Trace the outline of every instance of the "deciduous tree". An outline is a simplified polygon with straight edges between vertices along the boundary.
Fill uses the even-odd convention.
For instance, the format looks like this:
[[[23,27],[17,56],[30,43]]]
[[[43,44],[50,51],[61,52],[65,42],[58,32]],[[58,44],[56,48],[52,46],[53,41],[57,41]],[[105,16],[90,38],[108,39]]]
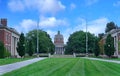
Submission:
[[[117,26],[117,24],[116,26],[114,22],[110,22],[108,23],[107,23],[105,31],[106,33],[112,30],[113,29],[119,28]]]
[[[31,40],[29,40],[28,45],[28,52],[29,56],[32,56],[33,54],[33,45]]]
[[[94,51],[93,51],[95,56],[97,57],[97,55],[98,57],[100,53],[99,42],[98,38],[96,36],[94,44]]]
[[[40,53],[47,53],[49,49],[49,52],[53,54],[54,52],[54,44],[53,44],[51,39],[49,35],[48,33],[47,35],[47,32],[40,30],[38,30],[38,41],[39,45],[38,43],[39,49],[38,53],[39,52]],[[31,30],[33,31],[29,31],[26,35],[26,39],[29,39],[27,40],[31,39],[33,51],[35,53],[37,53],[37,51],[36,47],[37,49],[37,30]],[[30,48],[28,46],[25,48]],[[27,44],[29,44],[28,42]]]
[[[66,46],[66,50],[65,53],[68,54],[72,54],[73,52],[78,53],[85,53],[86,51],[86,32],[80,31],[76,31],[78,32],[73,32],[75,33],[71,34],[69,38]],[[94,47],[94,42],[95,36],[93,34],[89,33],[87,33],[88,35],[88,51],[89,53],[93,53]]]

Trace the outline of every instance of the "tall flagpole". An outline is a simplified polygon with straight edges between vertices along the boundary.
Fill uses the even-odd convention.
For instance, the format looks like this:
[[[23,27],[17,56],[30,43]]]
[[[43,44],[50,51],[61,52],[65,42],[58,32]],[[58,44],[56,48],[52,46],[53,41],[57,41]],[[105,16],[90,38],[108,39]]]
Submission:
[[[39,42],[38,33],[39,25],[39,21],[38,19],[37,26],[37,56],[40,57],[38,56],[39,50]]]
[[[88,37],[87,30],[88,32],[87,28],[88,30],[87,25],[87,20],[86,22],[86,56],[88,56]]]

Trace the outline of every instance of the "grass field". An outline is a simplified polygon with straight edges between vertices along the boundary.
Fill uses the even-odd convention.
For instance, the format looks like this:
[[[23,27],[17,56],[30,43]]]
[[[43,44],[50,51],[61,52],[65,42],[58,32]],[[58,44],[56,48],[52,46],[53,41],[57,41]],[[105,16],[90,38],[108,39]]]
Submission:
[[[32,58],[7,58],[5,59],[0,59],[0,65],[3,65],[13,63],[22,61],[27,60]]]
[[[98,61],[94,61],[86,59],[78,58],[48,58],[44,60],[43,60],[27,66],[22,68],[18,70],[13,71],[9,73],[4,74],[3,76],[120,76],[120,65],[118,64],[106,62]]]

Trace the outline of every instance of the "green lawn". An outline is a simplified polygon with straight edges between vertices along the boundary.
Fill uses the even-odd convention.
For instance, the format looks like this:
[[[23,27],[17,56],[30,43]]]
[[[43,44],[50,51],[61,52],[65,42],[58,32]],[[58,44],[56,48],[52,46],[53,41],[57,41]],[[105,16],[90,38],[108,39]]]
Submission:
[[[0,65],[3,65],[12,63],[19,62],[25,60],[32,59],[30,58],[6,58],[4,59],[0,59]]]
[[[86,59],[78,58],[48,58],[44,60],[43,60],[27,66],[22,68],[18,70],[16,70],[12,72],[8,73],[2,76],[120,76],[120,64],[110,63],[109,62],[95,61]]]

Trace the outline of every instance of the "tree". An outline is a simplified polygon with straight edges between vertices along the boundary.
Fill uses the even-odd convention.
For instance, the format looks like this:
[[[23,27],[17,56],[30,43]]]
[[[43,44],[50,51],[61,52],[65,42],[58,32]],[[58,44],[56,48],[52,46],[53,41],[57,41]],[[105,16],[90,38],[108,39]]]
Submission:
[[[73,32],[75,33],[71,34],[69,38],[66,46],[65,45],[66,50],[65,53],[68,54],[72,54],[73,52],[78,53],[85,53],[86,51],[86,32],[80,31],[76,31],[78,32]],[[93,49],[94,46],[94,42],[93,44],[95,37],[93,34],[89,33],[88,34],[88,52],[91,53],[93,52],[94,48]]]
[[[25,54],[25,38],[23,33],[21,33],[19,40],[19,42],[17,44],[17,51],[19,55],[19,56],[23,57]]]
[[[33,54],[33,49],[32,45],[33,47],[32,42],[30,39],[29,41],[28,44],[29,42],[28,47],[28,52],[29,56],[32,56]]]
[[[38,52],[41,53],[48,53],[48,49],[50,53],[53,54],[54,52],[54,44],[53,44],[51,39],[49,35],[48,36],[47,32],[40,30],[38,30],[38,39],[39,47],[39,51]],[[31,30],[33,31],[29,31],[26,35],[26,39],[29,39],[27,40],[31,39],[33,52],[36,53],[37,53],[37,49],[36,50],[37,46],[37,30]],[[27,44],[27,47],[25,48],[29,48]],[[30,43],[26,43],[28,44]]]
[[[107,23],[105,31],[106,33],[112,30],[113,29],[119,28],[117,26],[117,24],[116,26],[114,22],[109,22],[111,23]]]
[[[103,37],[105,35],[103,34],[105,33],[99,33],[98,35],[100,41]]]
[[[95,38],[94,47],[94,51],[93,51],[95,56],[97,56],[95,57],[99,56],[100,52],[99,46],[98,42],[99,42],[97,37]]]
[[[4,58],[5,56],[5,50],[4,45],[0,40],[0,58]]]
[[[108,37],[107,35],[105,46],[104,45],[105,54],[110,57],[113,55],[115,50],[114,45],[114,38],[110,36],[112,35],[108,34]]]

